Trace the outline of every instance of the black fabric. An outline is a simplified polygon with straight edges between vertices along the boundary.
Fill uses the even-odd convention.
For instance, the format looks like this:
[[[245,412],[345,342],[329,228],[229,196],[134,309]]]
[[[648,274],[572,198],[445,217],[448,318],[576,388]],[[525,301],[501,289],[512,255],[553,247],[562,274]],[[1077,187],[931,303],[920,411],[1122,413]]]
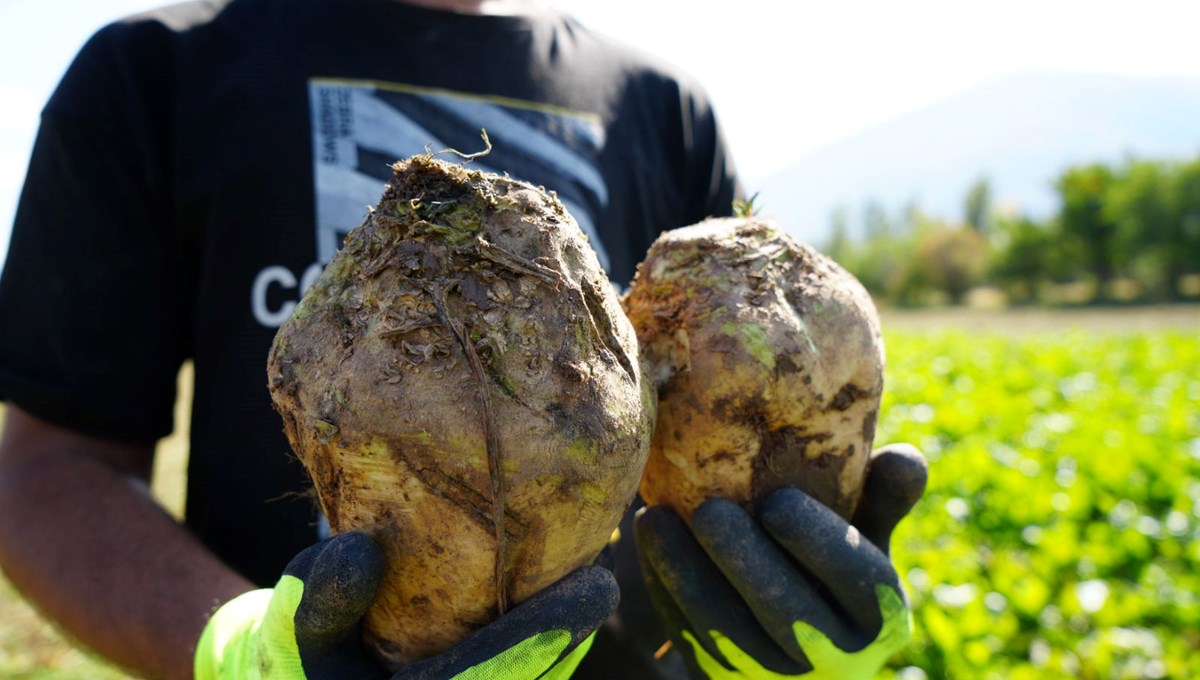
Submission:
[[[416,121],[413,136],[469,151],[481,149],[480,128],[496,125],[511,132],[481,164],[557,190],[605,253],[612,281],[625,285],[658,232],[729,212],[739,190],[716,121],[703,91],[683,75],[595,34],[553,10],[525,17],[467,16],[418,8],[391,0],[225,0],[175,5],[109,25],[87,42],[45,108],[0,284],[0,396],[43,419],[93,436],[150,443],[171,431],[176,370],[189,357],[196,364],[186,523],[217,554],[256,583],[271,585],[292,556],[315,541],[317,519],[302,467],[291,454],[265,387],[265,356],[276,329],[329,254],[321,244],[355,226],[369,199],[333,230],[321,231],[316,204],[342,183],[386,176],[400,150],[362,141],[389,137],[363,133],[350,144],[339,137],[347,103],[368,106],[356,124],[370,128],[374,106],[392,123]],[[355,156],[347,168],[321,165],[340,154]],[[424,142],[403,149],[403,156],[422,152]]]

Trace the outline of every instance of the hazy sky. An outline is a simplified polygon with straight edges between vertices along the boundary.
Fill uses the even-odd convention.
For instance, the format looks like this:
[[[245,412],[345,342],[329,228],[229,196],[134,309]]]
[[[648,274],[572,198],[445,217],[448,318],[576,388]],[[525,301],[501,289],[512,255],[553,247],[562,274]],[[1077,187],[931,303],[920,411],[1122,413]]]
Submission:
[[[1028,68],[1144,75],[1200,75],[1194,29],[1200,24],[1200,2],[1177,0],[1104,1],[1092,0],[987,0],[854,1],[744,0],[729,3],[658,0],[557,0],[587,24],[668,59],[697,76],[710,89],[742,173],[752,183],[811,150],[901,113],[928,104],[995,74]],[[0,0],[0,211],[0,247],[3,251],[41,105],[88,34],[110,19],[161,3],[142,0]]]

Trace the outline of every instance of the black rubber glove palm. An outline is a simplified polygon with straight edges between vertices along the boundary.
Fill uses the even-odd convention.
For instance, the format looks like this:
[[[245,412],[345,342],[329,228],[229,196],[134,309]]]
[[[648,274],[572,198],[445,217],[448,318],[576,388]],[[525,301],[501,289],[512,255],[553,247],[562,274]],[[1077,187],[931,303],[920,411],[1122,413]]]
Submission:
[[[911,446],[899,445],[880,449],[871,456],[863,498],[851,524],[798,489],[781,489],[763,501],[757,522],[735,503],[721,499],[708,500],[694,512],[690,529],[677,514],[665,507],[649,507],[636,519],[635,533],[645,577],[653,602],[693,675],[700,678],[871,678],[909,638],[909,614],[898,577],[888,556],[891,532],[924,492],[928,468],[922,456]]]
[[[515,608],[443,654],[408,666],[391,676],[368,655],[361,638],[360,620],[378,592],[384,569],[382,553],[369,537],[349,532],[317,544],[296,555],[275,588],[247,593],[219,609],[196,647],[196,676],[200,680],[215,680],[229,678],[329,679],[412,680],[419,678],[494,678],[501,680],[568,677],[590,645],[590,635],[616,607],[619,595],[614,577],[602,567],[583,567]]]

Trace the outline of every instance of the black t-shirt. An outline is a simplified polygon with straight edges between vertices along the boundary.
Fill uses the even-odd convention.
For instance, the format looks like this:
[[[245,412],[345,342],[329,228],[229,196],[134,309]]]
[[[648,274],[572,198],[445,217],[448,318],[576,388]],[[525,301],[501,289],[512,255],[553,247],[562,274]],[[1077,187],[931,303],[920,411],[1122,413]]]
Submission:
[[[429,149],[480,150],[485,128],[495,148],[473,164],[554,189],[588,235],[615,283],[628,284],[637,262],[658,232],[727,213],[738,190],[731,163],[704,91],[683,75],[591,32],[553,9],[518,17],[472,16],[422,9],[391,0],[229,0],[178,4],[107,26],[87,42],[44,110],[0,285],[0,396],[45,420],[92,436],[150,443],[170,432],[177,370],[189,358],[196,368],[185,523],[220,557],[258,584],[272,584],[290,557],[316,540],[317,519],[303,469],[290,450],[266,389],[265,357],[275,332],[339,244],[379,197],[393,161]]]

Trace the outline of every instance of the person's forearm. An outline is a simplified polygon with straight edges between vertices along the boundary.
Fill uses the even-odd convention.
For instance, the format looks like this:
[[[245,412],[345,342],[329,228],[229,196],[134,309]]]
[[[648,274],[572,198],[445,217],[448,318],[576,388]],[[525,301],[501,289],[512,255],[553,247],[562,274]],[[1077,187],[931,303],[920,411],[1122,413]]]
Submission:
[[[118,664],[151,677],[190,678],[193,647],[210,612],[222,602],[253,587],[209,553],[200,542],[161,509],[148,494],[137,465],[129,465],[129,446],[77,437],[10,408],[0,449],[0,564],[19,590],[73,637]]]

